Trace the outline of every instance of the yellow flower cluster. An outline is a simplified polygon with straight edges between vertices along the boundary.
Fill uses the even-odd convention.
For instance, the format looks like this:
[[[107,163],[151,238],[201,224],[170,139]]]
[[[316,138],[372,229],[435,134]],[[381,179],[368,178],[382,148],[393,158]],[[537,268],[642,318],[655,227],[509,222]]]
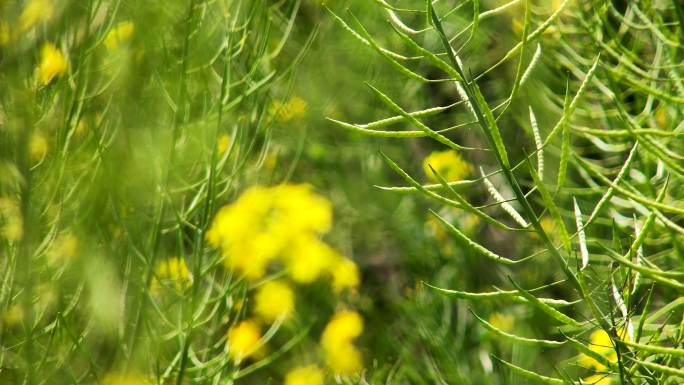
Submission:
[[[56,77],[60,76],[65,73],[68,67],[67,61],[63,53],[57,47],[50,43],[46,43],[42,46],[41,53],[41,60],[39,65],[36,70],[36,76],[39,82],[44,85],[48,84]]]
[[[357,286],[359,282],[358,271],[355,264],[341,256],[331,247],[319,239],[330,230],[332,222],[332,208],[330,202],[314,193],[309,185],[295,184],[282,184],[274,187],[255,186],[249,189],[242,194],[235,203],[223,207],[217,214],[207,234],[208,243],[221,250],[225,265],[252,280],[263,277],[270,263],[278,261],[284,263],[292,280],[299,283],[310,283],[325,274],[332,276],[334,287],[340,291],[344,288]]]
[[[610,362],[617,362],[617,355],[610,335],[602,329],[598,329],[590,335],[590,342],[589,346],[591,350],[605,357]],[[581,354],[578,361],[579,365],[585,368],[594,370],[598,372],[603,372],[607,369],[605,365],[593,358],[585,354]],[[601,373],[597,373],[586,378],[583,378],[583,382],[588,383],[602,385],[610,384],[612,378]],[[630,340],[629,335],[626,328],[618,328],[617,333],[620,338]]]
[[[230,329],[228,333],[228,339],[226,347],[228,351],[229,356],[237,362],[239,362],[254,354],[260,346],[261,336],[261,327],[255,322],[248,319],[237,324]]]
[[[306,365],[308,366],[299,367],[292,370],[286,375],[285,380],[285,385],[323,385],[324,375],[322,371],[318,366],[314,365]]]
[[[134,24],[129,21],[125,21],[118,24],[111,29],[105,37],[104,42],[105,47],[109,51],[115,51],[121,47],[124,44],[129,41],[134,31]]]
[[[271,110],[272,114],[274,114],[279,121],[284,123],[303,118],[307,111],[307,104],[304,100],[297,96],[295,96],[286,102],[276,101],[272,103]]]
[[[333,316],[324,329],[321,339],[321,345],[323,348],[328,366],[336,373],[342,375],[349,375],[357,373],[362,370],[363,366],[361,353],[353,343],[356,338],[360,336],[363,331],[363,321],[360,315],[353,311],[340,311]]]
[[[39,133],[34,133],[31,137],[29,144],[29,155],[32,162],[37,163],[41,161],[46,155],[49,150],[49,145],[47,140],[43,134]]]
[[[18,201],[14,199],[5,197],[0,197],[0,235],[10,241],[19,241],[23,236],[24,225],[22,213]]]
[[[515,323],[515,319],[513,315],[509,314],[503,314],[498,312],[494,312],[489,318],[488,322],[495,327],[505,332],[511,332],[513,329]]]
[[[152,281],[152,292],[157,291],[159,287],[159,281],[171,284],[172,283],[176,289],[181,290],[188,287],[192,284],[192,277],[183,258],[176,258],[174,257],[158,262],[155,271],[155,280]]]
[[[143,376],[139,374],[135,373],[110,373],[105,376],[102,380],[97,382],[100,385],[152,385],[152,382],[147,379]]]
[[[430,167],[430,166],[443,178],[447,181],[455,181],[462,180],[470,174],[471,170],[470,164],[463,159],[455,150],[446,150],[444,151],[435,151],[430,154],[424,159],[423,164],[424,171],[430,180],[436,180],[436,178]]]
[[[23,10],[19,18],[19,28],[22,32],[27,30],[38,24],[49,20],[53,16],[55,11],[53,1],[49,0],[30,0]]]
[[[256,291],[255,298],[256,304],[255,311],[260,318],[268,322],[273,322],[281,317],[285,318],[289,316],[294,309],[295,295],[293,291],[286,283],[277,281],[272,281],[264,284]]]
[[[58,262],[67,262],[75,258],[78,253],[80,245],[79,239],[73,234],[69,232],[67,232],[60,235],[50,247],[47,253],[47,255],[49,262],[54,264]]]

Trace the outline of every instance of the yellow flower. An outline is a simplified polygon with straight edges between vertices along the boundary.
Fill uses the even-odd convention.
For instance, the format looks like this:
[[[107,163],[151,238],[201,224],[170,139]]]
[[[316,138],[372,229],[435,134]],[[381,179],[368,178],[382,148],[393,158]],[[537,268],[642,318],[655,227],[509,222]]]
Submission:
[[[276,281],[272,281],[266,283],[259,288],[255,296],[256,305],[255,308],[257,315],[266,321],[272,322],[276,320],[280,317],[288,317],[294,308],[294,300],[295,296],[293,291],[287,284]]]
[[[324,375],[321,369],[316,365],[312,365],[314,364],[296,368],[287,373],[285,380],[285,385],[323,385]]]
[[[360,282],[358,267],[351,259],[341,258],[332,266],[333,286],[334,290],[338,292],[346,288],[354,288],[358,286]]]
[[[423,166],[425,172],[429,179],[433,180],[437,180],[434,174],[430,168],[430,166],[443,178],[447,181],[456,181],[464,179],[471,171],[471,167],[455,150],[446,150],[444,151],[437,151],[433,152],[424,159]]]
[[[50,262],[55,262],[61,259],[65,260],[69,260],[73,258],[77,255],[79,248],[79,241],[77,237],[71,233],[67,232],[59,236],[56,240],[53,246],[49,249],[48,255]]]
[[[61,51],[51,43],[46,43],[42,46],[41,53],[41,61],[36,71],[37,77],[40,83],[47,85],[55,78],[65,73],[67,69],[68,65],[65,57]]]
[[[38,162],[44,158],[48,151],[49,146],[47,139],[43,135],[39,133],[32,134],[29,144],[29,153],[30,157],[33,162]]]
[[[9,241],[19,241],[23,236],[23,227],[24,225],[23,218],[19,204],[16,200],[10,198],[0,197],[0,219],[2,219],[4,223],[0,228],[0,234]]]
[[[362,356],[359,350],[352,343],[347,343],[334,347],[336,348],[326,350],[326,363],[336,374],[343,375],[351,375],[359,372],[363,369]]]
[[[179,290],[186,288],[192,284],[192,278],[190,273],[183,258],[174,258],[176,257],[158,262],[155,271],[156,278],[165,281],[169,281],[174,283],[175,287]],[[158,284],[156,280],[152,284],[154,292]]]
[[[602,329],[598,329],[590,335],[589,349],[605,357],[609,362],[617,362],[617,355],[610,335]],[[588,368],[592,368],[598,370],[606,369],[604,365],[595,359],[584,354],[581,354],[579,358],[579,365]],[[626,328],[618,328],[617,333],[620,338],[629,340],[630,339]]]
[[[7,311],[3,313],[1,318],[3,326],[11,326],[18,325],[24,319],[25,315],[24,309],[21,305],[15,304],[10,306]]]
[[[612,380],[610,375],[603,374],[595,374],[588,377],[582,379],[582,383],[590,385],[610,385]]]
[[[300,283],[310,283],[317,279],[320,275],[329,270],[334,261],[340,257],[335,250],[328,245],[316,238],[310,237],[298,237],[286,252],[286,258],[285,263],[288,269],[288,272],[294,281]]]
[[[296,119],[300,119],[306,114],[307,108],[307,104],[304,100],[297,96],[295,96],[285,103],[278,101],[274,102],[271,107],[272,111],[276,116],[279,121],[286,123]]]
[[[330,230],[332,219],[332,208],[329,201],[313,193],[308,185],[283,184],[272,187],[255,186],[247,190],[232,204],[223,207],[217,213],[207,234],[207,240],[213,246],[220,249],[226,266],[236,270],[249,279],[256,279],[263,276],[269,263],[279,257],[284,257],[287,253],[289,262],[297,250],[302,253],[301,244],[315,245],[313,239]],[[316,243],[317,252],[325,248]],[[307,251],[307,258],[314,251]],[[320,255],[325,255],[329,251],[325,251]]]
[[[490,317],[488,321],[491,324],[495,327],[505,332],[510,332],[513,328],[515,320],[513,316],[509,314],[504,315],[498,312],[494,312]]]
[[[357,312],[351,311],[341,311],[336,313],[326,326],[321,337],[321,343],[324,348],[334,347],[344,342],[350,342],[359,336],[360,336],[363,331],[363,320]]]
[[[128,40],[129,41],[134,31],[134,24],[129,21],[125,21],[119,23],[110,30],[106,36],[104,40],[104,44],[108,51],[114,51],[120,48],[121,44],[125,44]]]
[[[363,330],[363,321],[360,315],[353,311],[341,311],[334,315],[332,319],[327,324],[322,334],[321,341],[321,345],[325,353],[327,365],[336,373],[343,375],[349,375],[361,371],[363,367],[361,354],[353,344],[353,340],[360,336]]]
[[[39,23],[49,20],[54,15],[54,10],[53,1],[49,0],[30,0],[20,15],[19,22],[20,30],[25,31]]]
[[[663,106],[656,111],[655,116],[655,120],[659,128],[660,127],[665,127],[667,123],[668,117],[666,109]]]
[[[111,373],[107,375],[99,382],[98,381],[98,385],[152,385],[152,382],[151,382],[141,375],[136,373]]]
[[[231,137],[227,134],[222,134],[219,138],[217,142],[217,150],[219,154],[219,155],[225,153],[229,147],[231,141]]]
[[[10,28],[8,24],[9,23],[3,22],[5,21],[0,21],[0,46],[3,46],[8,44],[10,40],[11,36]]]
[[[230,329],[228,333],[228,339],[227,346],[229,356],[238,362],[248,357],[254,353],[259,346],[261,335],[261,330],[259,326],[256,322],[250,320],[246,320],[239,323]]]

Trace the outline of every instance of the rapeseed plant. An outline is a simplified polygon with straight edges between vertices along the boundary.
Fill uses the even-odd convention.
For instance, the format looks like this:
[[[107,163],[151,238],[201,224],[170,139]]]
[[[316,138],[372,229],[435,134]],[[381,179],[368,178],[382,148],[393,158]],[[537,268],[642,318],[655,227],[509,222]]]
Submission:
[[[324,382],[324,375],[322,370],[318,366],[314,365],[309,365],[296,368],[287,373],[284,384],[287,385],[322,385]]]
[[[40,63],[36,70],[37,81],[43,85],[48,85],[53,79],[62,75],[67,71],[68,65],[67,60],[61,50],[51,43],[45,43],[42,47],[40,53]]]

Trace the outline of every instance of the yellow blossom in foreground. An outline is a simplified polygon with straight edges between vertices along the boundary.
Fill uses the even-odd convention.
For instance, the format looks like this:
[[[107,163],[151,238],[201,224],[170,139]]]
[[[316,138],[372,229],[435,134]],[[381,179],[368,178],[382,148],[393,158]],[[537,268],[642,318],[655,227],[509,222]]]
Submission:
[[[63,74],[67,71],[68,64],[64,55],[57,47],[50,43],[46,43],[42,46],[41,53],[41,61],[36,71],[37,79],[41,84],[46,85],[50,83],[54,78]]]
[[[360,336],[363,330],[363,320],[357,312],[351,311],[341,311],[336,313],[326,326],[321,337],[321,343],[324,348],[333,347],[337,346],[344,342],[350,342],[359,336]]]
[[[256,186],[248,189],[232,204],[223,207],[217,213],[207,234],[207,240],[213,246],[221,249],[225,265],[238,271],[249,279],[256,279],[262,276],[271,261],[288,253],[293,254],[293,249],[301,239],[311,240],[330,230],[332,219],[332,208],[330,202],[312,192],[309,185],[283,184],[272,187]]]
[[[314,365],[306,365],[308,366],[299,367],[294,369],[287,373],[285,380],[285,385],[323,385],[324,375],[322,371],[318,366]]]
[[[332,267],[333,285],[334,290],[338,292],[346,288],[354,288],[358,286],[360,282],[360,278],[357,265],[351,259],[342,258],[335,263]]]
[[[351,343],[346,343],[338,346],[333,349],[329,349],[325,351],[327,364],[331,370],[340,375],[351,375],[359,372],[363,369],[362,356],[360,351]]]
[[[246,320],[239,323],[230,329],[228,333],[228,339],[227,346],[229,356],[235,360],[240,361],[248,357],[254,353],[259,346],[259,344],[261,337],[261,329],[256,322],[250,320]]]
[[[104,40],[104,44],[108,51],[112,51],[116,50],[123,44],[129,41],[134,31],[134,24],[129,21],[125,21],[119,23],[110,30],[106,36]]]
[[[341,311],[334,315],[324,329],[321,339],[321,345],[325,353],[327,365],[336,373],[342,375],[348,375],[356,373],[363,369],[362,358],[361,354],[353,344],[353,340],[360,336],[363,330],[363,321],[361,317],[358,313],[351,311]]]
[[[191,286],[192,278],[183,258],[177,258],[173,257],[163,261],[158,262],[155,271],[156,278],[162,281],[169,281],[173,283],[178,290]],[[152,284],[154,292],[158,284],[156,280]]]
[[[51,0],[30,0],[25,7],[22,12],[19,19],[19,27],[21,31],[25,31],[39,23],[47,21],[54,15],[54,2]]]
[[[300,283],[310,283],[316,280],[319,276],[328,271],[336,259],[341,258],[337,252],[328,245],[316,238],[312,237],[296,237],[289,248],[285,252],[286,256],[285,263],[288,269],[288,272],[294,281]]]
[[[281,316],[288,317],[294,308],[295,295],[291,288],[285,283],[276,281],[272,281],[266,283],[260,287],[255,295],[255,299],[256,303],[255,310],[258,316],[267,321],[272,322],[276,320]]]
[[[598,329],[590,335],[589,349],[605,357],[609,362],[617,362],[617,355],[610,335],[602,329]],[[599,370],[605,369],[604,365],[595,359],[584,354],[581,354],[579,358],[579,365],[583,367]],[[629,340],[627,329],[622,328],[618,328],[617,333],[620,338],[626,338]]]
[[[430,180],[438,180],[430,168],[430,166],[443,178],[447,181],[455,181],[462,180],[470,174],[471,170],[471,166],[454,150],[446,150],[444,151],[437,151],[433,152],[424,159],[423,164],[424,171]]]

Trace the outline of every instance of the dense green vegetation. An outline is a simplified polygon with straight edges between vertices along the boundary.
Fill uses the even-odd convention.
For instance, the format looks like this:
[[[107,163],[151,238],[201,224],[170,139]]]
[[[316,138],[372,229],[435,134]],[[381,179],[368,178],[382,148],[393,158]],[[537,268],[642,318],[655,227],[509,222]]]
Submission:
[[[684,381],[684,299],[684,194],[683,58],[684,8],[678,1],[400,0],[177,0],[167,2],[0,0],[0,384],[286,384],[677,384]]]

